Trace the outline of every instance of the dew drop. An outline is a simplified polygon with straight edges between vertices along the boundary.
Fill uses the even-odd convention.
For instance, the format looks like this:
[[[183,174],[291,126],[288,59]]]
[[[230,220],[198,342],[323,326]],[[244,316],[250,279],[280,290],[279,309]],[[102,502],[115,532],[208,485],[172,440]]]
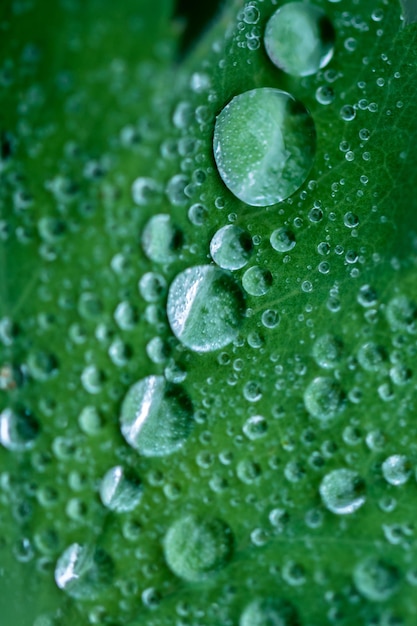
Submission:
[[[142,490],[140,482],[136,477],[128,476],[122,466],[116,466],[107,471],[100,484],[100,497],[104,506],[110,510],[120,513],[132,511],[140,502],[142,495]]]
[[[313,163],[316,144],[314,124],[311,116],[303,105],[286,92],[271,88],[261,88],[245,92],[233,98],[225,107],[217,117],[214,134],[214,155],[220,176],[231,192],[242,201],[252,206],[264,206],[274,204],[285,199],[295,192],[305,181]]]
[[[295,234],[290,230],[283,227],[273,231],[270,237],[270,242],[273,249],[277,251],[282,253],[287,252],[294,248],[296,244]]]
[[[319,491],[324,505],[330,512],[340,515],[349,514],[353,513],[365,503],[365,483],[358,473],[352,470],[342,468],[332,471],[325,475],[320,485]]]
[[[296,76],[305,76],[313,74],[328,64],[333,54],[335,38],[335,33],[332,23],[323,11],[314,5],[301,2],[290,2],[279,8],[272,16],[268,22],[265,31],[264,42],[266,51],[269,57],[274,64],[288,74]]]
[[[396,454],[388,457],[382,464],[382,472],[385,480],[392,485],[397,486],[405,484],[411,476],[411,464],[405,455]]]
[[[236,338],[243,311],[243,294],[230,274],[214,266],[203,265],[189,268],[177,275],[169,289],[167,305],[167,314],[169,323],[174,334],[180,342],[190,349],[197,352],[207,352],[216,350],[225,346]]]
[[[316,418],[323,422],[326,422],[333,419],[340,414],[344,407],[344,395],[342,390],[337,382],[331,378],[325,377],[317,377],[308,385],[304,393],[304,399],[305,407],[312,417]]]
[[[269,290],[272,284],[273,280],[271,272],[268,269],[257,266],[253,266],[246,270],[242,278],[242,284],[245,291],[250,295],[257,297],[265,295]]]
[[[341,341],[336,337],[330,334],[325,334],[318,338],[317,339],[314,344],[312,353],[315,360],[319,366],[325,369],[332,369],[338,366],[340,363],[343,351],[343,346]]]
[[[39,432],[39,423],[31,413],[25,409],[20,409],[14,410],[10,408],[6,408],[0,414],[0,443],[6,448],[10,450],[19,452],[31,449],[34,445]]]
[[[247,605],[240,617],[239,626],[297,626],[300,624],[298,615],[294,607],[288,601],[275,598],[265,598],[263,599],[256,599]]]
[[[164,551],[167,564],[174,574],[187,581],[193,581],[204,578],[212,572],[224,566],[231,557],[233,549],[233,535],[228,525],[220,519],[212,518],[205,518],[190,514],[180,518],[171,525],[164,539]]]
[[[369,557],[356,565],[353,572],[353,577],[354,583],[360,594],[370,601],[379,602],[383,602],[392,596],[398,588],[400,580],[400,575],[397,568],[381,559],[373,557]]]
[[[237,270],[243,268],[248,262],[252,252],[253,246],[252,240],[249,234],[243,229],[233,225],[228,225],[219,229],[213,237],[210,243],[210,254],[217,265],[223,269],[230,270]]]
[[[104,550],[86,545],[82,545],[75,543],[67,548],[58,560],[55,569],[55,580],[58,587],[66,592],[69,596],[79,599],[91,599],[103,592],[110,583],[113,575],[113,564],[110,558]]]
[[[121,431],[127,442],[143,456],[156,457],[167,455],[176,451],[183,446],[190,432],[192,421],[192,408],[190,400],[181,387],[167,383],[162,376],[149,376],[135,383],[128,391],[123,401],[120,415]]]
[[[166,214],[157,214],[150,218],[144,228],[142,235],[142,244],[144,252],[149,259],[157,263],[169,263],[175,260],[177,252],[182,242],[182,234],[174,225],[170,216]]]

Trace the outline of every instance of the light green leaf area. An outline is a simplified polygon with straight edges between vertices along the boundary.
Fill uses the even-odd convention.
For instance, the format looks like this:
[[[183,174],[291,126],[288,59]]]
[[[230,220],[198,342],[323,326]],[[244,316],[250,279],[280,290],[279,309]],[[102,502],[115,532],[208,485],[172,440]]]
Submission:
[[[321,626],[325,625],[413,626],[416,622],[416,497],[417,177],[417,33],[411,3],[404,2],[405,21],[398,2],[377,0],[318,2],[336,31],[333,56],[321,70],[303,77],[286,74],[269,60],[263,40],[266,23],[280,5],[270,1],[226,2],[219,15],[183,59],[177,55],[181,29],[168,0],[78,1],[16,0],[1,7],[0,106],[1,142],[0,179],[0,588],[3,626],[66,626],[96,624],[139,626]],[[253,179],[264,176],[268,199],[275,192],[269,176],[288,176],[292,196],[269,206],[247,204],[226,188],[212,152],[216,117],[235,96],[260,88],[289,92],[270,135],[267,131],[274,110],[241,109],[229,139],[232,173],[239,179],[264,145],[271,148]],[[303,134],[310,114],[317,138]],[[275,160],[288,158],[284,170]]]

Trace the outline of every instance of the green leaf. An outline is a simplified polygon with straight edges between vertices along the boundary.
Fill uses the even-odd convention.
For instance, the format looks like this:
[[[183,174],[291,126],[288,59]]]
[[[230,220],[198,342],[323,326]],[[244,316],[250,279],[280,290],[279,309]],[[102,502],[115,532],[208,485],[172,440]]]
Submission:
[[[1,157],[0,338],[1,589],[6,626],[69,626],[75,623],[143,626],[194,625],[337,624],[411,625],[415,622],[416,548],[413,501],[416,491],[415,367],[417,320],[415,164],[417,160],[417,29],[410,4],[385,3],[374,0],[314,3],[326,13],[336,35],[333,56],[322,69],[305,76],[289,75],[272,63],[264,47],[264,28],[279,6],[270,1],[229,2],[184,59],[179,60],[181,29],[169,1],[47,2],[8,2],[1,10]],[[221,113],[236,96],[255,90],[287,92],[275,118],[273,99],[263,106],[228,107],[231,153],[227,166]],[[291,195],[272,205],[252,201],[244,185],[258,184],[263,175],[270,194],[284,177]],[[299,176],[304,150],[313,150],[311,168]],[[315,145],[303,129],[300,118],[315,126]],[[243,185],[241,194],[230,184],[227,167]],[[297,37],[286,52],[297,52]]]

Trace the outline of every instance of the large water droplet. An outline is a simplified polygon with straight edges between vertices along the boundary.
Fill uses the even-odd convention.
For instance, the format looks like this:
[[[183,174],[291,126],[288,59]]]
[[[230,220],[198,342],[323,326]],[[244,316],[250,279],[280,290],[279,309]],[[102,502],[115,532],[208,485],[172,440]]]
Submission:
[[[225,346],[236,338],[243,311],[243,296],[231,275],[215,266],[204,265],[189,268],[179,274],[172,283],[169,290],[167,305],[167,315],[172,331],[185,346],[197,352],[206,352],[216,350]]]
[[[290,196],[303,184],[312,166],[316,145],[314,124],[311,116],[303,105],[286,92],[271,88],[261,88],[248,91],[233,98],[220,113],[216,121],[214,135],[214,155],[220,176],[233,194],[242,201],[253,206],[264,206],[274,204]]]
[[[104,589],[111,581],[113,573],[113,564],[110,558],[104,550],[86,545],[82,545],[75,543],[66,549],[57,562],[55,570],[55,580],[58,587],[62,589],[70,596],[76,598],[93,598],[103,591]]]
[[[369,600],[379,602],[387,600],[397,589],[399,585],[400,579],[399,571],[393,566],[380,559],[373,557],[369,557],[355,566],[353,573],[353,578],[355,585],[360,593]]]
[[[226,270],[237,270],[242,268],[248,263],[253,247],[252,239],[248,233],[239,227],[232,225],[227,225],[217,231],[210,242],[210,254],[217,265]]]
[[[164,539],[164,549],[166,561],[171,570],[179,577],[189,581],[193,581],[203,578],[208,574],[224,565],[231,556],[233,548],[233,535],[228,525],[221,520],[213,518],[202,518],[191,514],[180,518],[171,525]]]
[[[136,477],[127,475],[123,467],[119,466],[115,466],[108,471],[103,478],[100,487],[100,497],[105,507],[113,511],[120,513],[132,511],[140,502],[142,495],[142,490],[140,482]]]
[[[191,429],[192,419],[192,407],[191,402],[180,386],[168,384],[162,376],[149,376],[135,383],[128,391],[123,402],[120,415],[121,431],[127,442],[141,454],[148,457],[163,456],[177,451],[185,442]]]
[[[303,76],[314,74],[321,68],[328,64],[333,54],[335,37],[335,33],[332,23],[321,9],[313,5],[302,2],[293,2],[282,5],[272,16],[268,22],[265,31],[264,42],[266,51],[272,62],[278,67],[290,75]]]
[[[365,502],[365,483],[358,473],[352,470],[343,468],[332,471],[325,475],[320,485],[319,491],[324,505],[328,510],[336,514],[351,514],[361,507]]]

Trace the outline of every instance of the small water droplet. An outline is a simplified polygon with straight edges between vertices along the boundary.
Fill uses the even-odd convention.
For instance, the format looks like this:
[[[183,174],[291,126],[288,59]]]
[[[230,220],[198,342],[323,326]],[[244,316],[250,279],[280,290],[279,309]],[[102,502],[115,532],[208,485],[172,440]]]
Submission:
[[[352,470],[342,468],[332,471],[325,475],[320,485],[319,491],[324,505],[331,512],[339,515],[352,514],[365,503],[365,483],[358,473]]]
[[[242,278],[242,284],[245,291],[251,295],[257,297],[265,295],[269,290],[272,284],[273,280],[271,272],[268,269],[257,266],[253,266],[246,270]]]
[[[210,253],[216,264],[223,269],[230,270],[237,270],[243,268],[248,262],[252,252],[253,246],[252,240],[249,234],[241,228],[233,225],[228,225],[219,229],[213,237],[210,243]]]

